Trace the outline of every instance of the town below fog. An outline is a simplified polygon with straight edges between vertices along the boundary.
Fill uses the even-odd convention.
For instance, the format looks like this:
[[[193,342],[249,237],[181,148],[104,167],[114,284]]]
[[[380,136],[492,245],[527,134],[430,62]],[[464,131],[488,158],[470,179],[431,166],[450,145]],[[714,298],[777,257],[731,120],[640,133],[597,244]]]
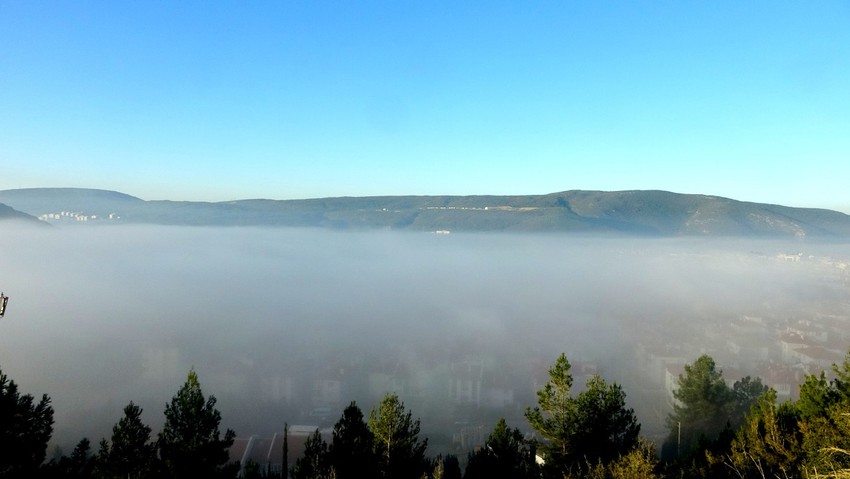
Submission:
[[[145,408],[145,419],[155,430],[162,424],[161,409],[194,366],[207,393],[217,396],[225,426],[235,429],[240,439],[270,437],[283,430],[284,423],[306,430],[331,427],[352,400],[368,412],[388,392],[396,392],[415,416],[421,418],[430,453],[462,454],[483,443],[499,416],[528,433],[524,410],[536,404],[536,392],[550,379],[547,370],[562,351],[570,358],[576,393],[593,374],[622,385],[647,437],[659,445],[669,433],[664,421],[672,409],[672,392],[682,368],[704,353],[713,356],[729,385],[746,376],[759,377],[783,399],[795,399],[802,378],[841,362],[850,347],[850,253],[849,245],[795,241],[719,239],[619,239],[553,234],[451,234],[374,232],[348,233],[304,229],[117,226],[108,228],[20,229],[0,237],[0,248],[17,253],[0,257],[3,287],[12,300],[0,327],[0,365],[30,392],[50,394],[56,411],[55,443],[70,447],[83,435],[96,440],[106,435],[130,399]]]

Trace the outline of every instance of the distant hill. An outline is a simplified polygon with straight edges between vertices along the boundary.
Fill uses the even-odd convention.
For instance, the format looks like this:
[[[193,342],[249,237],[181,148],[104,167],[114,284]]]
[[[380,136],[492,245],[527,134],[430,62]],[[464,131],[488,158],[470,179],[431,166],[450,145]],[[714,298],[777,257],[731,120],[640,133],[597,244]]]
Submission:
[[[245,225],[317,227],[340,229],[382,229],[405,230],[576,232],[650,236],[725,236],[850,238],[850,216],[836,211],[745,202],[715,196],[680,194],[663,191],[617,191],[613,192],[576,190],[542,195],[516,196],[413,196],[345,197],[296,200],[242,200],[222,202],[149,201],[113,191],[67,188],[36,188],[0,191],[0,202],[35,216],[66,211],[129,223],[184,225],[238,226]]]
[[[144,200],[124,194],[112,191],[92,189],[72,188],[28,188],[24,189],[4,190],[0,191],[0,203],[4,203],[36,217],[48,213],[65,211],[94,212],[106,211],[121,205],[129,205],[134,203],[143,204]]]
[[[17,210],[12,208],[7,205],[0,203],[0,221],[14,220],[26,222],[36,224],[43,224],[42,222],[38,221],[38,219],[30,215]]]

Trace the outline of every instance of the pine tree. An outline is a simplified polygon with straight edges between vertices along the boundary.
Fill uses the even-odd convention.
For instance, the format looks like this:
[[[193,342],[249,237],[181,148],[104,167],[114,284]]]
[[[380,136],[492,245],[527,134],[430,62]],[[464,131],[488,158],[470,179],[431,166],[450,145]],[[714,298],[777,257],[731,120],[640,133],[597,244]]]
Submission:
[[[329,450],[329,454],[331,465],[338,479],[344,479],[364,477],[376,477],[378,469],[378,463],[374,451],[374,436],[366,423],[362,412],[355,402],[351,402],[345,409],[340,419],[334,426],[332,441]]]
[[[587,388],[575,398],[575,416],[574,431],[572,435],[572,449],[569,454],[573,462],[607,463],[631,451],[638,443],[640,427],[633,410],[625,406],[625,393],[619,384],[607,384],[600,376],[596,375],[587,382]]]
[[[322,439],[320,431],[316,428],[315,432],[308,437],[305,443],[305,451],[303,456],[296,460],[292,473],[293,479],[323,479],[327,478],[329,474],[328,447],[326,442]]]
[[[571,388],[573,381],[570,371],[571,365],[563,352],[548,371],[550,379],[544,387],[537,392],[538,406],[526,409],[525,415],[530,425],[546,441],[541,449],[546,455],[547,466],[565,472],[569,465],[568,455],[570,450],[576,411],[575,404],[571,395]]]
[[[38,403],[34,403],[34,396],[27,394],[21,395],[15,382],[0,371],[0,477],[23,477],[32,476],[45,459],[47,444],[53,432],[53,410],[50,404],[50,398],[45,394]]]
[[[713,359],[707,355],[703,355],[692,364],[684,366],[685,372],[678,377],[678,388],[673,394],[678,403],[674,405],[674,411],[668,418],[667,422],[671,432],[667,442],[675,448],[677,455],[687,455],[694,451],[698,444],[714,441],[726,427],[731,417],[730,405],[734,400],[722,376],[722,371],[718,370]]]
[[[234,443],[235,433],[228,429],[222,437],[219,427],[221,420],[220,412],[215,408],[216,400],[214,396],[205,399],[196,374],[193,368],[189,373],[187,380],[165,409],[166,420],[158,440],[159,453],[167,474],[174,478],[217,477],[234,477],[238,471],[238,464],[229,463],[229,448]]]
[[[519,429],[510,429],[504,418],[500,418],[482,448],[470,454],[464,477],[470,479],[498,478],[511,479],[529,478],[536,477],[536,468],[532,451]]]
[[[418,438],[420,430],[420,419],[413,420],[411,411],[405,412],[404,404],[399,400],[398,395],[393,393],[385,396],[378,407],[374,408],[370,413],[368,425],[375,439],[374,449],[379,458],[381,477],[396,479],[418,479],[425,471],[427,465],[424,456],[427,445],[427,438],[420,442]]]
[[[142,409],[131,401],[124,409],[124,417],[113,427],[111,439],[111,443],[102,440],[98,457],[98,471],[103,478],[128,479],[140,479],[150,477],[156,477],[156,447],[151,441],[151,428],[141,421]]]
[[[785,404],[780,406],[776,406],[776,392],[770,388],[767,393],[763,394],[749,412],[743,425],[739,428],[731,445],[727,463],[728,467],[743,477],[799,477],[802,458],[800,419],[799,411],[793,405]]]

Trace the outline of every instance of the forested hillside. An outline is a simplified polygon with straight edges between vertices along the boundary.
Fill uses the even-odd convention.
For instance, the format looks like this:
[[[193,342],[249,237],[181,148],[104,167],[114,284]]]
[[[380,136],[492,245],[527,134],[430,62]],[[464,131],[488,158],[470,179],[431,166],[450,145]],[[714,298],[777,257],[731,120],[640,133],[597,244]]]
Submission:
[[[28,214],[50,221],[71,217],[76,219],[169,225],[244,226],[248,225],[314,227],[338,229],[382,229],[424,231],[511,231],[562,232],[651,236],[725,236],[850,238],[850,216],[835,211],[744,202],[708,195],[679,194],[663,191],[618,191],[612,192],[575,190],[542,195],[510,196],[414,196],[348,197],[288,200],[247,199],[222,202],[201,202],[156,200],[146,201],[119,192],[69,188],[38,188],[0,191],[0,201]]]

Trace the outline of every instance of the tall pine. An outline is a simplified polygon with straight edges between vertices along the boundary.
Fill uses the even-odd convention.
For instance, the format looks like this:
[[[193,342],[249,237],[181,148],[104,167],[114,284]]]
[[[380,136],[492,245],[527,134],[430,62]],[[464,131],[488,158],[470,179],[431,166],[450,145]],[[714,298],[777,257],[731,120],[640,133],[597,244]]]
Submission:
[[[158,440],[159,453],[167,475],[176,479],[203,477],[208,478],[219,478],[234,477],[238,471],[238,464],[229,462],[229,449],[235,440],[235,433],[228,429],[222,437],[219,427],[221,420],[220,412],[215,408],[216,400],[214,396],[205,398],[201,389],[197,375],[193,369],[189,372],[187,380],[164,410],[166,419]]]

